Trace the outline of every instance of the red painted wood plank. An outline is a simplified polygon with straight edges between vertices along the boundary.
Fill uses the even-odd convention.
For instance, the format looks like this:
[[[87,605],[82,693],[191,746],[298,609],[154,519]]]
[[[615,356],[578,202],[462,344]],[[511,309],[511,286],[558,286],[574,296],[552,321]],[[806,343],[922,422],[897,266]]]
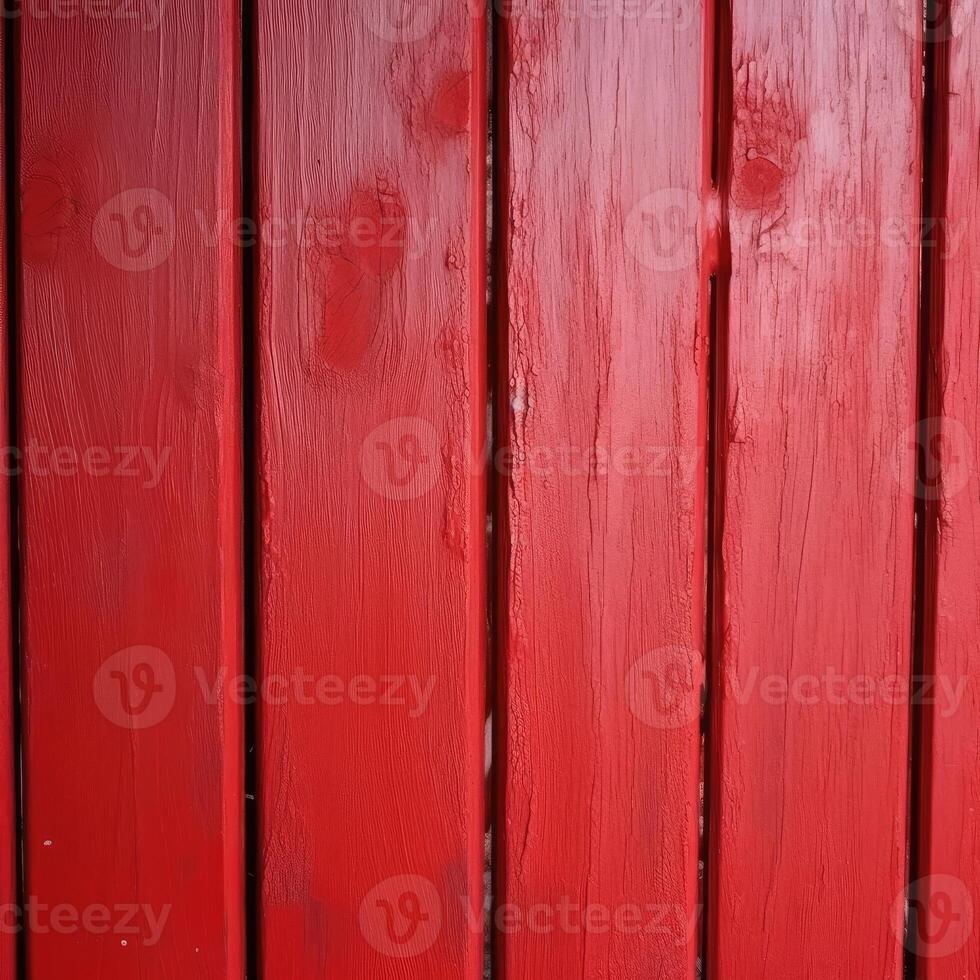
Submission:
[[[17,766],[14,749],[15,727],[15,693],[13,687],[11,612],[11,582],[9,554],[9,478],[15,465],[7,447],[0,472],[0,602],[0,840],[3,844],[0,854],[0,977],[16,977],[16,905],[17,845],[16,792]],[[4,175],[0,179],[0,267],[0,351],[9,351],[9,314],[7,306],[7,248],[6,179]],[[0,432],[9,433],[7,359],[5,352],[0,359]],[[6,130],[3,125],[5,110],[0,108],[0,159],[5,159]],[[4,54],[0,51],[0,106],[5,106]]]
[[[916,413],[921,46],[915,14],[903,19],[900,5],[733,0],[731,138],[728,204],[731,259],[725,410],[720,441],[724,448],[721,614],[723,688],[713,750],[717,774],[710,804],[716,827],[710,858],[714,915],[708,965],[715,977],[897,978],[902,974],[902,912],[907,846],[908,694],[913,585],[914,451],[901,443]]]
[[[482,15],[449,0],[424,4],[401,16],[397,5],[340,0],[332,3],[260,4],[258,25],[258,207],[263,226],[260,268],[261,612],[260,667],[263,686],[287,684],[287,693],[261,702],[260,800],[262,853],[263,968],[266,979],[377,976],[472,980],[482,975],[482,894],[484,818],[485,476],[479,459],[484,440],[486,391],[485,286],[486,33]]]
[[[243,965],[242,708],[222,693],[221,678],[241,671],[240,255],[227,224],[238,208],[238,3],[179,0],[163,5],[114,6],[104,17],[78,5],[65,17],[28,5],[19,23],[21,72],[22,317],[19,327],[23,492],[22,533],[26,799],[26,891],[35,908],[28,938],[30,978],[241,978]]]
[[[501,968],[507,978],[694,977],[698,949],[699,717],[704,645],[706,362],[699,219],[703,175],[704,29],[700,5],[548,4],[503,19],[502,72],[507,125],[501,220],[508,305],[501,328],[505,341],[500,422],[508,465],[503,486],[508,513],[501,621],[505,703],[500,861],[495,924]]]
[[[924,697],[925,735],[922,754],[922,831],[917,880],[910,891],[909,940],[919,954],[918,975],[926,980],[952,980],[980,974],[980,764],[980,650],[980,474],[977,467],[977,435],[980,430],[980,292],[976,271],[980,266],[980,167],[976,152],[976,135],[980,125],[980,38],[975,5],[957,0],[939,5],[928,38],[936,46],[938,127],[933,135],[935,199],[945,206],[942,225],[928,229],[933,273],[932,338],[927,421],[908,435],[925,469],[917,489],[926,504],[927,598],[932,616],[925,625]]]

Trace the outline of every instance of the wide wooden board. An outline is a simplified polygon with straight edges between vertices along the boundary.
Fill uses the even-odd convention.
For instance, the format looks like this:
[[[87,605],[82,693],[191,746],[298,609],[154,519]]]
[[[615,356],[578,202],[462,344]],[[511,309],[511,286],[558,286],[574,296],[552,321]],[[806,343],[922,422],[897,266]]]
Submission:
[[[239,208],[238,4],[177,0],[163,5],[113,5],[105,17],[77,7],[70,17],[27,5],[19,22],[22,309],[18,335],[22,485],[21,532],[24,720],[26,894],[36,907],[26,936],[31,980],[78,976],[117,980],[187,977],[240,979],[243,970],[242,707],[227,686],[241,670],[240,256],[231,226]]]
[[[498,220],[501,243],[501,374],[498,419],[503,449],[501,492],[506,511],[499,596],[501,733],[496,932],[498,965],[505,977],[607,980],[694,976],[699,943],[698,880],[700,709],[704,662],[705,588],[707,345],[701,194],[706,172],[704,25],[700,6],[548,3],[500,19],[499,107],[505,115]]]
[[[258,282],[260,399],[260,683],[286,695],[260,699],[259,810],[263,976],[268,980],[317,980],[325,976],[475,980],[482,976],[486,599],[486,479],[482,457],[486,425],[486,34],[483,11],[448,0],[401,11],[398,3],[260,3],[257,30],[257,210],[262,226]]]
[[[719,682],[712,748],[709,971],[720,980],[785,976],[893,980],[903,973],[903,892],[906,873],[914,516],[914,451],[904,440],[916,418],[921,126],[921,46],[918,19],[897,5],[733,0],[730,60],[732,129],[726,194],[731,257],[724,414],[718,437],[723,469],[721,552],[717,594]]]

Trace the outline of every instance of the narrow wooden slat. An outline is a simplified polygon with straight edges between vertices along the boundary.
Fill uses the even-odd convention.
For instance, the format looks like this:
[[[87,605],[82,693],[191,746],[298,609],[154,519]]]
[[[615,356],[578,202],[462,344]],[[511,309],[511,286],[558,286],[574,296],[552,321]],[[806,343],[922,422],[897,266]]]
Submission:
[[[496,928],[500,969],[510,979],[694,977],[698,946],[699,713],[704,644],[706,347],[700,261],[703,128],[704,27],[700,5],[544,4],[502,18],[501,73],[506,124],[500,219],[508,306],[500,329],[504,337],[501,421],[507,516],[501,602],[504,791],[500,819]]]
[[[914,451],[902,442],[916,413],[921,52],[916,5],[782,2],[778,0],[733,0],[733,18],[730,194],[731,277],[724,423],[719,437],[724,454],[721,615],[723,689],[716,723],[710,808],[716,827],[710,857],[713,922],[708,965],[718,980],[786,976],[888,980],[902,976],[902,902],[907,856],[908,688],[913,595]]]
[[[258,304],[260,313],[261,571],[260,672],[263,686],[278,695],[261,701],[260,780],[263,975],[268,980],[344,976],[475,980],[482,975],[484,650],[486,624],[485,475],[481,465],[486,401],[485,279],[486,35],[482,12],[449,0],[400,9],[400,4],[298,1],[258,5],[258,211],[262,224]]]
[[[980,165],[976,148],[980,119],[980,36],[975,5],[956,0],[937,5],[928,40],[935,45],[937,125],[932,133],[933,191],[940,223],[927,229],[928,257],[933,263],[930,357],[926,420],[911,437],[924,468],[918,490],[926,505],[927,600],[933,618],[926,623],[921,710],[926,714],[922,754],[922,828],[917,880],[909,892],[909,941],[918,954],[918,976],[924,980],[953,980],[980,975],[980,649],[980,475],[976,442],[980,429],[980,233]]]
[[[228,698],[222,679],[241,670],[240,257],[229,226],[238,206],[238,3],[178,0],[162,5],[105,5],[61,17],[27,4],[20,23],[22,317],[19,326],[22,456],[23,651],[25,671],[26,891],[35,908],[27,936],[31,980],[76,976],[112,978],[241,978],[243,963],[242,759],[241,706]]]
[[[4,433],[6,452],[0,472],[0,839],[3,843],[0,852],[0,971],[0,977],[16,977],[17,956],[15,932],[17,892],[17,845],[15,729],[15,702],[11,615],[11,577],[9,532],[10,478],[16,468],[16,460],[10,455],[6,435],[9,431],[8,378],[10,331],[7,273],[7,187],[5,171],[0,177],[0,432]],[[6,87],[4,71],[6,51],[0,34],[0,160],[6,161]],[[9,23],[2,30],[10,31]]]

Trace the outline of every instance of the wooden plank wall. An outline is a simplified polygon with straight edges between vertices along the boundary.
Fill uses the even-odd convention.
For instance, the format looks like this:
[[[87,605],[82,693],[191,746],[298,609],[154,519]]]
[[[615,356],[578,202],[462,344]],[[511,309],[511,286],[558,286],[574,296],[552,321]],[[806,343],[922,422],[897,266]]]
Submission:
[[[18,22],[22,301],[18,329],[23,508],[21,514],[26,882],[28,975],[36,980],[68,975],[104,978],[241,977],[243,968],[242,707],[224,696],[223,677],[241,672],[241,467],[240,258],[226,223],[239,209],[238,4],[177,0],[161,8],[141,6],[134,17],[50,16],[48,10],[27,7]]]
[[[713,975],[723,979],[774,976],[897,978],[902,975],[902,906],[907,844],[908,702],[891,704],[888,684],[910,677],[913,584],[914,454],[910,446],[895,450],[916,417],[921,68],[920,40],[881,4],[860,10],[845,2],[787,4],[773,0],[733,0],[730,207],[731,271],[725,404],[721,619],[721,695],[715,745],[712,939]]]
[[[978,202],[980,24],[973,0],[940,0],[923,26],[919,3],[792,0],[543,0],[521,5],[389,0],[171,0],[109,9],[28,7],[4,23],[17,70],[1,71],[20,211],[0,229],[0,430],[16,429],[17,564],[11,570],[6,472],[0,486],[0,980],[225,978],[320,980],[323,976],[479,980],[488,966],[508,980],[754,980],[771,977],[949,980],[980,974],[980,659]],[[485,797],[487,704],[494,712],[494,771]],[[246,786],[245,736],[257,732],[257,784]],[[254,847],[244,831],[245,794],[257,795]],[[485,861],[491,839],[494,898],[485,921]],[[492,280],[488,286],[488,182],[493,181]],[[23,841],[17,833],[17,767],[23,762]],[[9,929],[20,890],[23,936]],[[6,404],[12,353],[17,403]],[[8,245],[17,275],[6,289]]]
[[[501,622],[502,780],[498,853],[498,962],[507,977],[694,976],[700,937],[698,883],[700,704],[704,665],[707,338],[704,321],[700,252],[705,73],[703,21],[691,10],[628,21],[610,5],[589,13],[576,4],[547,3],[504,19],[499,63],[506,121],[500,216],[507,309],[503,317],[499,425],[506,458],[503,486],[508,511],[499,617]]]
[[[263,226],[259,279],[261,542],[260,672],[264,680],[303,673],[314,679],[308,704],[296,698],[261,705],[260,806],[264,976],[266,980],[391,975],[476,980],[483,971],[484,751],[486,616],[485,474],[481,465],[486,425],[486,27],[483,12],[449,0],[426,4],[400,17],[394,5],[311,1],[258,5],[258,210]]]

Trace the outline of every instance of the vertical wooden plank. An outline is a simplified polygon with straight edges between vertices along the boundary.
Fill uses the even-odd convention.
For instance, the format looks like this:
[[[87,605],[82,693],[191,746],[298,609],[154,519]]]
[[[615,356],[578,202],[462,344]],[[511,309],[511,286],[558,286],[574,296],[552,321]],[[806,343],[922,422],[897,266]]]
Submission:
[[[482,10],[447,0],[402,9],[399,3],[294,1],[258,4],[258,209],[262,224],[260,273],[261,608],[260,671],[264,688],[286,693],[261,700],[260,798],[262,857],[263,968],[266,979],[377,976],[470,980],[482,976],[484,650],[486,623],[485,477],[480,458],[485,432],[486,33]]]
[[[111,978],[241,978],[243,965],[242,754],[241,707],[228,698],[221,678],[241,671],[240,256],[228,226],[239,205],[238,4],[178,0],[164,5],[71,5],[57,15],[28,4],[20,21],[22,318],[19,328],[23,493],[23,648],[25,668],[26,890],[35,910],[27,925],[31,980],[72,976]]]
[[[915,421],[922,40],[914,5],[781,2],[777,0],[733,0],[730,210],[731,270],[724,456],[722,620],[724,683],[714,753],[720,778],[711,791],[717,830],[710,858],[713,884],[712,974],[724,980],[778,976],[896,978],[902,975],[902,894],[907,860],[908,690],[913,587],[914,457],[902,438]]]
[[[8,255],[7,228],[6,129],[5,32],[12,30],[8,22],[0,33],[0,160],[4,169],[0,176],[0,430],[4,435],[5,454],[0,469],[0,839],[3,843],[0,853],[0,977],[15,977],[17,966],[16,950],[17,848],[18,841],[16,787],[18,765],[15,756],[15,696],[11,612],[10,521],[10,478],[16,468],[7,438],[10,428],[8,397],[8,374],[10,334],[7,270]]]
[[[515,9],[500,22],[508,168],[502,182],[501,229],[508,302],[502,413],[508,519],[502,626],[506,710],[497,929],[499,961],[506,977],[619,978],[694,977],[698,950],[699,722],[704,640],[706,348],[700,255],[703,128],[704,27],[701,4],[545,4]]]
[[[980,650],[980,474],[977,467],[977,436],[980,431],[980,268],[980,166],[975,149],[980,122],[980,38],[975,5],[957,0],[939,4],[928,32],[935,68],[935,127],[932,136],[932,191],[939,223],[927,230],[932,264],[930,326],[932,339],[925,422],[908,437],[918,451],[923,470],[917,489],[926,506],[926,599],[932,617],[926,623],[922,710],[925,714],[922,753],[921,843],[918,874],[909,894],[909,943],[918,952],[918,976],[926,980],[952,980],[980,974],[980,764]]]

